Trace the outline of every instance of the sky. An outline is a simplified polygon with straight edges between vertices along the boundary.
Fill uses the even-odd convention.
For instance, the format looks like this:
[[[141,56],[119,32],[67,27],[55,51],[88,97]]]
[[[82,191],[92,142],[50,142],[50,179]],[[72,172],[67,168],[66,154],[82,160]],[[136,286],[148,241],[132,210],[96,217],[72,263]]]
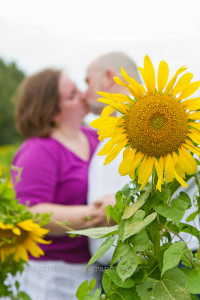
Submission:
[[[104,53],[117,50],[125,52],[133,58],[139,66],[143,65],[144,54],[148,54],[157,69],[160,60],[167,60],[172,75],[181,65],[188,65],[190,72],[194,73],[194,80],[200,80],[200,0],[194,0],[125,0],[121,1],[117,0],[73,0],[0,0],[1,7],[0,14],[0,56],[8,62],[15,61],[20,68],[28,75],[44,68],[53,67],[64,69],[75,80],[80,88],[85,89],[86,85],[84,81],[86,70],[89,63],[98,56]]]

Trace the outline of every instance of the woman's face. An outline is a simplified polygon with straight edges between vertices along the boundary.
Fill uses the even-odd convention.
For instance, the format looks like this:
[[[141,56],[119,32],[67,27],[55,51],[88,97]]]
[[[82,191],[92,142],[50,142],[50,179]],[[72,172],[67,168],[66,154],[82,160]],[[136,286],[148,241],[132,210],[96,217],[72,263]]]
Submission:
[[[68,121],[79,122],[81,123],[84,117],[89,111],[88,105],[85,100],[85,94],[78,89],[73,81],[63,74],[61,74],[58,84],[58,89],[60,97],[60,100],[59,105],[60,111],[56,119],[57,122],[63,122]]]

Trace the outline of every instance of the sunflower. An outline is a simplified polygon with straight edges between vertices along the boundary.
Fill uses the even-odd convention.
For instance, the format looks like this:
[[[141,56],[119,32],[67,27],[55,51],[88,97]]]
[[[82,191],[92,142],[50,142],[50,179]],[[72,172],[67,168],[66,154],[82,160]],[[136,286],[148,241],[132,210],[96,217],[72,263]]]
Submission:
[[[4,224],[0,221],[0,258],[2,262],[5,261],[8,255],[12,254],[15,261],[19,261],[21,259],[28,262],[28,250],[32,256],[37,257],[44,254],[43,250],[36,244],[38,243],[45,244],[49,244],[50,242],[43,239],[44,235],[50,230],[41,228],[40,226],[32,221],[32,219],[28,219],[20,222],[15,225],[11,224]]]
[[[105,164],[110,163],[123,150],[123,159],[119,167],[119,173],[122,175],[129,175],[133,181],[135,178],[137,169],[138,181],[142,189],[147,183],[152,173],[154,167],[158,176],[156,188],[160,190],[164,178],[167,183],[174,181],[174,176],[182,186],[188,187],[184,179],[186,173],[190,175],[197,171],[197,164],[190,152],[200,155],[200,150],[197,146],[200,142],[200,123],[197,122],[200,118],[200,98],[187,99],[200,87],[200,81],[190,83],[193,75],[187,71],[177,82],[177,77],[188,68],[181,66],[168,83],[169,71],[166,61],[161,61],[159,65],[157,80],[157,89],[156,86],[155,71],[150,58],[146,55],[144,59],[144,68],[138,67],[144,81],[146,88],[127,75],[123,68],[120,70],[125,81],[118,77],[114,77],[114,81],[118,84],[127,88],[131,97],[123,94],[114,94],[98,92],[103,98],[99,98],[98,101],[108,104],[103,110],[100,118],[93,121],[91,125],[98,129],[99,139],[109,138],[109,140],[104,146],[98,154],[101,155],[106,155]],[[119,111],[118,115],[113,115],[113,111]]]

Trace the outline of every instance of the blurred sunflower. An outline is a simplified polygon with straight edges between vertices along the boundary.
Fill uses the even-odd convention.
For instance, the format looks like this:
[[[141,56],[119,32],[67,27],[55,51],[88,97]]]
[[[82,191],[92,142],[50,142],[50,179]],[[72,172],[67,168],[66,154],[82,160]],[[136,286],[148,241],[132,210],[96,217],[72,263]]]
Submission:
[[[32,219],[27,219],[27,220],[20,222],[15,225],[11,224],[4,224],[0,221],[0,258],[3,263],[9,254],[13,254],[14,261],[18,261],[21,259],[28,262],[28,250],[32,256],[37,257],[44,254],[43,250],[36,244],[38,243],[45,244],[49,244],[50,242],[43,239],[44,235],[50,231],[47,229],[41,228],[40,226],[32,221]]]
[[[200,81],[190,83],[193,76],[191,73],[187,72],[175,83],[179,74],[188,69],[184,66],[179,69],[168,83],[169,71],[168,64],[164,61],[160,62],[157,79],[157,90],[156,87],[155,70],[149,57],[146,55],[144,59],[144,68],[138,67],[145,83],[146,89],[132,78],[128,76],[123,68],[120,70],[125,81],[118,77],[113,77],[116,83],[127,88],[133,97],[121,94],[113,94],[98,92],[103,97],[97,100],[109,105],[104,108],[101,117],[92,122],[91,126],[98,128],[99,139],[110,138],[98,154],[101,155],[106,155],[105,164],[109,163],[125,148],[123,155],[123,159],[119,167],[119,173],[122,175],[129,175],[134,181],[136,168],[138,167],[138,181],[141,185],[141,189],[146,185],[151,175],[154,165],[156,170],[158,178],[156,188],[160,190],[163,182],[163,175],[167,183],[173,181],[175,177],[183,187],[188,187],[184,179],[186,173],[190,175],[197,171],[197,163],[189,151],[200,156],[200,150],[196,145],[200,144],[200,123],[195,122],[200,119],[200,111],[195,111],[200,109],[200,98],[186,99],[194,93],[200,86]],[[114,116],[110,115],[116,110],[122,115]]]

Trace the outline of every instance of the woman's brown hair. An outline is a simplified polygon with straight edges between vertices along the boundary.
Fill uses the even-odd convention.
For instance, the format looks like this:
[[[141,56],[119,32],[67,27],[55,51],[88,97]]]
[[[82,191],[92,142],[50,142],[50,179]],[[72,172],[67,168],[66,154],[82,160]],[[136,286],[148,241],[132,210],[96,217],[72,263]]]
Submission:
[[[49,136],[54,125],[53,121],[53,117],[59,113],[59,99],[58,82],[62,71],[50,69],[45,70],[40,72],[27,78],[23,81],[19,87],[15,96],[17,101],[17,105],[15,113],[15,120],[19,131],[25,139],[34,136],[44,137]]]

